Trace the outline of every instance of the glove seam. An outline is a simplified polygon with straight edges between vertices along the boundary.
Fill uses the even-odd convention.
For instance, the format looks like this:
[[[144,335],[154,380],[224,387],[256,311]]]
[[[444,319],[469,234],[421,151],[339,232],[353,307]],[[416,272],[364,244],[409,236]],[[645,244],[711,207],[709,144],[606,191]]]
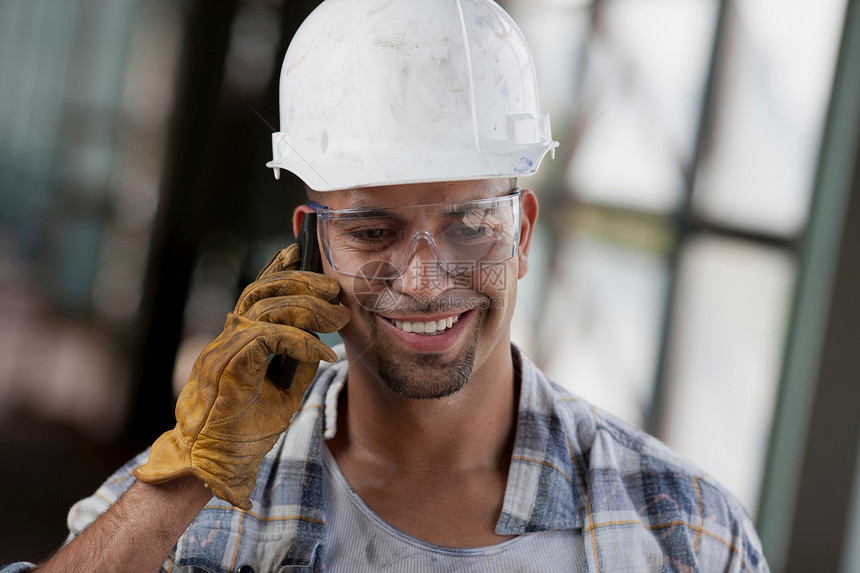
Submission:
[[[200,432],[204,437],[216,439],[229,439],[234,443],[256,442],[257,441],[274,436],[278,436],[284,432],[286,428],[281,429],[281,430],[270,433],[251,435],[244,434],[244,435],[226,433]]]

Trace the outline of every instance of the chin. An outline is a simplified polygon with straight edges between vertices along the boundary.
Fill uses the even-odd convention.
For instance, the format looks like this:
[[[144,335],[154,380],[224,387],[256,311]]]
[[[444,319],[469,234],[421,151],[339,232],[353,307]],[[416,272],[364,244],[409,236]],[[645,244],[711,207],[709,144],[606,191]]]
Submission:
[[[388,389],[402,397],[421,400],[440,399],[457,393],[467,384],[474,370],[476,345],[471,344],[464,353],[453,360],[443,361],[438,355],[428,354],[416,355],[415,359],[410,361],[398,361],[385,358],[378,365],[377,372],[379,377]]]

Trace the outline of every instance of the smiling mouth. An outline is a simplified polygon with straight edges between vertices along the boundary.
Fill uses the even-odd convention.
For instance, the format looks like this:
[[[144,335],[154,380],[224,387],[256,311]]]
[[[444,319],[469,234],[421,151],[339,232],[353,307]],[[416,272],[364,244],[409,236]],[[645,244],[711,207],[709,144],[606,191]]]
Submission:
[[[462,314],[452,316],[432,321],[404,321],[385,318],[391,323],[399,329],[408,333],[414,333],[432,336],[442,334],[457,323]]]

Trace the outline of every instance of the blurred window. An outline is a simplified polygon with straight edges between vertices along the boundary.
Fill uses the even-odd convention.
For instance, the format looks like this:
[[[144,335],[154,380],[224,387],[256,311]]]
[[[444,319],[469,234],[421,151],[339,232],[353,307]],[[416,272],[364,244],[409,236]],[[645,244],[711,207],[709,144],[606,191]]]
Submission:
[[[538,191],[542,213],[530,272],[522,283],[513,336],[554,379],[590,401],[650,431],[726,485],[755,514],[779,378],[800,242],[803,236],[846,0],[731,2],[712,0],[509,0],[505,3],[531,42],[541,84],[542,105],[552,115],[554,136],[562,142],[555,162],[547,161],[538,177],[519,182]]]
[[[733,2],[726,21],[710,138],[699,168],[695,189],[695,207],[699,215],[718,224],[795,239],[802,231],[807,217],[821,131],[828,102],[846,0],[759,0],[759,2]]]
[[[175,96],[175,74],[181,47],[183,20],[182,3],[168,0],[90,0],[86,2],[57,2],[49,0],[0,1],[0,154],[0,289],[6,306],[0,336],[0,422],[20,416],[68,425],[100,439],[111,438],[122,426],[128,391],[128,333],[137,314],[162,177],[169,119]]]

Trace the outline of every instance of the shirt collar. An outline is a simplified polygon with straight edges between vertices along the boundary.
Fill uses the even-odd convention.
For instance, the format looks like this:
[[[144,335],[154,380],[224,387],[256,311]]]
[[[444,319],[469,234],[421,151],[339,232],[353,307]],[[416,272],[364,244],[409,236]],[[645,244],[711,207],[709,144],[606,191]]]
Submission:
[[[566,410],[558,407],[560,402],[573,399],[547,378],[519,349],[512,345],[515,362],[520,364],[521,384],[516,435],[502,512],[495,533],[502,535],[519,535],[530,532],[576,528],[582,527],[586,502],[585,471],[586,461],[576,435],[570,434],[570,429],[577,427],[565,416]]]

